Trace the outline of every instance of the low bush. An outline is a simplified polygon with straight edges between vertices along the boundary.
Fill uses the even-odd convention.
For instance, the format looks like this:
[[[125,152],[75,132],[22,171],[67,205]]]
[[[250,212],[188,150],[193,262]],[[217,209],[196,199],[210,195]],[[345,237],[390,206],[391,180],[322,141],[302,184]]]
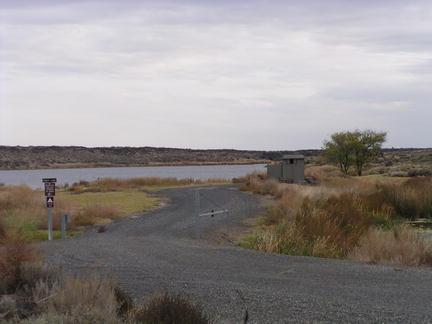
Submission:
[[[98,276],[92,276],[84,280],[76,277],[67,277],[52,288],[48,287],[46,288],[42,285],[33,293],[36,294],[40,291],[42,292],[38,298],[46,299],[46,303],[40,304],[38,311],[45,314],[60,315],[77,323],[118,323],[118,305],[113,285],[108,281]]]
[[[408,170],[408,176],[411,177],[417,177],[432,176],[432,169],[428,168],[413,168]]]
[[[420,237],[418,233],[408,225],[395,227],[390,231],[385,231],[375,228],[370,229],[366,235],[360,240],[359,244],[349,255],[350,259],[371,263],[391,264],[395,265],[418,266],[426,265],[427,266],[432,266],[432,245]]]
[[[408,177],[408,172],[406,171],[392,171],[389,173],[390,177]]]
[[[162,293],[164,294],[157,295],[152,298],[141,308],[134,312],[133,319],[135,322],[147,324],[157,323],[166,324],[176,323],[177,324],[206,324],[210,322],[208,318],[200,307],[192,303],[187,299],[180,295],[174,295],[167,293]]]
[[[267,179],[264,174],[258,173],[253,173],[240,179],[236,179],[241,183],[240,190],[244,191],[248,191],[256,194],[265,195],[271,195],[275,197],[281,197],[283,193],[282,187],[278,181],[273,179]]]
[[[82,226],[93,225],[102,222],[106,222],[110,220],[115,219],[119,217],[120,213],[117,209],[111,206],[101,205],[89,205],[81,209],[76,212],[72,219],[72,224],[75,226]]]
[[[340,258],[345,256],[357,243],[362,235],[366,232],[373,222],[372,215],[361,208],[361,203],[354,194],[346,193],[339,196],[331,196],[327,198],[316,199],[305,198],[301,206],[295,210],[285,206],[283,202],[272,208],[269,214],[271,218],[265,222],[273,225],[256,238],[256,249],[288,254]]]
[[[39,255],[38,251],[33,247],[25,243],[21,238],[15,237],[4,237],[0,243],[0,293],[4,294],[16,291],[18,287],[22,286],[25,281],[23,278],[22,267],[25,263],[38,261]]]

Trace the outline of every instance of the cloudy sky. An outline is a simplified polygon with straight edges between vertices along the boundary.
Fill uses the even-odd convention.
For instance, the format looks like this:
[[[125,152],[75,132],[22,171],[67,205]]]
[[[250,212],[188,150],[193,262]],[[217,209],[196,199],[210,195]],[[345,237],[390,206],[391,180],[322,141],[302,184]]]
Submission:
[[[107,0],[77,1],[0,0],[0,145],[160,146],[199,148],[285,149],[319,148],[324,138],[338,130],[363,129],[385,130],[389,132],[387,147],[432,147],[432,1],[337,1],[333,0],[297,1],[191,1],[111,1]]]

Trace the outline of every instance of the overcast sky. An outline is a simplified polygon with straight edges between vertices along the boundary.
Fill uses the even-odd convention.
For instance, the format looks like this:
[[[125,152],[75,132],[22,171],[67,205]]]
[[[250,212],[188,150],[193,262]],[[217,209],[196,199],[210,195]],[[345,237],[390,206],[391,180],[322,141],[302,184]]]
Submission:
[[[282,149],[319,148],[325,138],[335,131],[361,129],[385,130],[389,132],[387,147],[432,147],[432,1],[321,1],[197,1],[76,1],[0,0],[0,145],[157,146],[199,148]]]

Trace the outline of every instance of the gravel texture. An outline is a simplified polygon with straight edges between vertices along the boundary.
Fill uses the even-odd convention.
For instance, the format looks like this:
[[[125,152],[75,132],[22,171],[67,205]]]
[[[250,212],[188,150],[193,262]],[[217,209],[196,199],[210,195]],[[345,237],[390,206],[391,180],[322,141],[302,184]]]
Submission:
[[[67,271],[83,274],[97,272],[111,277],[136,298],[140,299],[149,294],[166,290],[184,293],[203,305],[217,323],[241,323],[247,309],[250,323],[323,322],[327,323],[342,322],[384,322],[417,323],[432,322],[432,272],[428,269],[400,268],[369,265],[346,261],[272,254],[243,249],[234,245],[227,239],[227,232],[241,227],[245,220],[259,214],[263,209],[260,199],[230,186],[204,187],[199,191],[201,212],[228,208],[229,215],[196,217],[195,188],[169,189],[159,193],[169,199],[168,205],[154,212],[111,223],[103,234],[91,229],[80,237],[62,241],[46,242],[42,245],[50,262],[61,266]]]

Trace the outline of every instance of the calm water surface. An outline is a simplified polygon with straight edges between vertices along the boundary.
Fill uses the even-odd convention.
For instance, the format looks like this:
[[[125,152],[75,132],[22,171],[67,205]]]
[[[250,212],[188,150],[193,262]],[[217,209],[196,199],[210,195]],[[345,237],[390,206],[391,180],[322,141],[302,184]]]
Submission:
[[[42,188],[42,178],[56,177],[58,186],[67,183],[71,184],[81,180],[92,181],[97,179],[110,177],[115,178],[154,177],[161,177],[190,178],[204,180],[215,178],[231,179],[235,177],[239,177],[255,171],[261,172],[265,170],[265,164],[255,164],[253,165],[225,165],[203,166],[175,166],[153,167],[125,167],[103,168],[54,169],[34,170],[0,171],[0,183],[11,185],[18,185],[23,184],[35,188]]]

